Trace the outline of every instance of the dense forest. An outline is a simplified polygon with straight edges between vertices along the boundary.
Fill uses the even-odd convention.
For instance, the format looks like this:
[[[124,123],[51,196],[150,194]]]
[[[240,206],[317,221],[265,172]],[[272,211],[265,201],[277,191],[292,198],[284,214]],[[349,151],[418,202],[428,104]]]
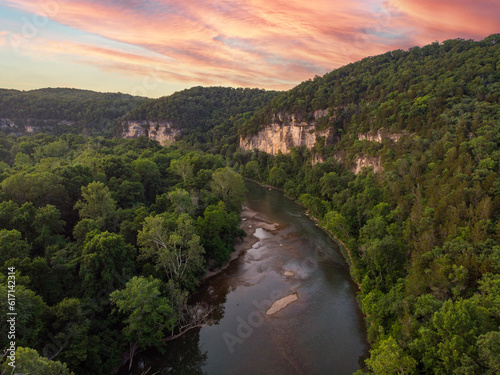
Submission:
[[[91,135],[111,136],[119,123],[118,120],[135,107],[150,99],[118,93],[101,93],[84,90],[61,88],[47,88],[38,90],[24,91],[0,89],[0,119],[10,119],[16,126],[12,128],[3,128],[3,132],[23,133],[25,126],[37,127],[37,132],[42,132],[58,135],[69,132]]]
[[[286,93],[242,89],[194,88],[162,99],[147,101],[120,115],[122,120],[168,120],[184,130],[180,141],[166,149],[143,137],[133,141],[69,135],[0,136],[1,181],[0,204],[1,287],[6,291],[9,268],[16,267],[18,307],[26,312],[18,325],[22,338],[18,355],[26,364],[58,368],[50,373],[109,373],[123,362],[123,354],[156,345],[203,319],[185,302],[207,267],[226,263],[236,238],[244,234],[238,229],[244,190],[240,175],[284,190],[285,194],[301,203],[345,246],[343,250],[359,290],[358,297],[366,322],[371,354],[359,374],[500,374],[500,35],[493,35],[481,41],[453,40],[370,57],[302,83]],[[331,129],[333,143],[320,138],[311,150],[301,146],[286,155],[236,149],[237,137],[255,134],[282,112],[308,122],[320,108],[329,114],[318,121],[317,129]],[[358,154],[380,158],[382,170],[353,173],[352,161]],[[359,135],[381,131],[400,134],[398,140],[386,138],[374,142]],[[169,268],[168,259],[180,250],[185,270]],[[235,184],[229,196],[223,184]],[[146,314],[138,308],[146,303]]]
[[[15,270],[16,281],[15,292],[18,317],[16,324],[17,371],[40,374],[110,374],[123,363],[124,354],[152,346],[160,347],[166,339],[202,322],[207,317],[202,306],[188,306],[188,299],[207,269],[227,262],[236,239],[245,235],[239,227],[239,216],[245,193],[242,177],[226,166],[223,157],[196,151],[182,151],[174,147],[167,149],[144,137],[134,140],[90,138],[69,134],[58,137],[43,135],[18,137],[1,135],[0,258],[1,267],[0,288],[6,297],[9,271]],[[0,347],[9,348],[7,335],[1,335]],[[8,299],[2,298],[0,310],[7,313]],[[0,330],[7,332],[8,322],[2,318]],[[2,368],[11,373],[6,360]]]

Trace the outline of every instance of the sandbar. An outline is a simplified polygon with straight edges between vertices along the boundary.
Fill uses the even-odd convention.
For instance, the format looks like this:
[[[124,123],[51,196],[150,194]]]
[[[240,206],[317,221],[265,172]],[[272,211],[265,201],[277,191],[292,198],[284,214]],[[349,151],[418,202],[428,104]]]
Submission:
[[[292,294],[291,294],[280,299],[274,302],[271,306],[266,312],[266,315],[273,315],[275,314],[286,307],[290,304],[297,300],[298,300],[298,293],[296,292]]]

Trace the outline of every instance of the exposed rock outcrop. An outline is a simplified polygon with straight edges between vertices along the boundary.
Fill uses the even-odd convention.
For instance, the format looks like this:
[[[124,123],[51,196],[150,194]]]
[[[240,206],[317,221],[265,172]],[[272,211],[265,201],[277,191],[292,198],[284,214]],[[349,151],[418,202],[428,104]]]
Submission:
[[[36,134],[42,132],[50,132],[56,130],[61,127],[68,126],[76,126],[74,121],[52,119],[50,120],[44,120],[28,118],[29,119],[17,119],[15,120],[7,118],[0,118],[0,129],[10,134],[21,135],[26,133],[31,134]]]
[[[372,168],[375,173],[380,172],[383,168],[382,169],[381,156],[377,156],[357,155],[354,161],[354,165],[351,171],[355,174],[359,174],[363,169],[364,168],[369,167],[367,168]]]
[[[240,138],[240,147],[247,150],[257,149],[272,155],[276,154],[280,151],[284,154],[289,153],[291,148],[301,146],[305,146],[310,149],[315,145],[318,140],[324,136],[326,145],[333,142],[331,129],[319,130],[316,129],[318,120],[328,115],[328,110],[316,110],[313,115],[314,120],[308,121],[300,121],[292,114],[280,113],[274,116],[272,123],[261,130],[255,135],[248,137]]]
[[[121,138],[136,138],[143,135],[158,142],[163,145],[167,145],[174,141],[177,136],[181,134],[181,130],[173,127],[171,123],[166,121],[147,121],[127,121],[122,124],[124,129]]]
[[[380,129],[376,132],[370,132],[358,134],[358,139],[361,140],[373,141],[375,142],[382,143],[384,139],[389,139],[395,142],[399,141],[401,137],[402,137],[409,134],[405,132],[393,133],[392,133],[382,128],[383,129]]]
[[[15,123],[11,119],[3,118],[1,119],[0,120],[0,128],[3,129],[12,129],[16,127]]]

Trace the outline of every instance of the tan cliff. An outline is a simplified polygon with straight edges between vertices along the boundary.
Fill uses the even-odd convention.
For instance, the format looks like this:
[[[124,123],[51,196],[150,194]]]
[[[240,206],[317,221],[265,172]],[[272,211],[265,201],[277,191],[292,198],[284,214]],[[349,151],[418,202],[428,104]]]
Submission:
[[[405,132],[393,133],[392,133],[382,128],[382,129],[377,130],[377,132],[373,132],[373,131],[365,133],[358,134],[358,140],[364,140],[382,143],[384,139],[389,139],[395,142],[397,142],[404,136],[409,134]]]
[[[356,156],[353,162],[354,163],[351,170],[356,175],[362,172],[364,168],[369,168],[373,169],[373,172],[377,173],[383,170],[382,164],[380,156],[371,156],[360,154]]]
[[[292,147],[305,146],[311,150],[321,137],[325,137],[325,144],[333,144],[335,141],[332,129],[316,130],[318,120],[328,115],[328,109],[314,112],[314,119],[308,122],[302,121],[297,121],[294,115],[284,114],[281,113],[274,116],[272,123],[266,126],[255,135],[248,137],[240,137],[240,146],[242,149],[249,150],[257,149],[268,154],[275,155],[279,152],[287,155]],[[370,156],[363,154],[358,154],[350,165],[351,171],[356,174],[360,173],[366,168],[370,168],[376,173],[383,170],[382,164],[380,156]],[[383,129],[381,129],[376,132],[371,132],[358,135],[358,139],[372,141],[381,143],[385,139],[389,139],[397,143],[407,133],[391,133]],[[324,157],[314,154],[311,161],[312,165],[325,162]],[[339,162],[345,161],[340,150],[334,157]]]
[[[76,123],[74,121],[53,119],[47,120],[43,120],[30,118],[24,119],[19,119],[15,120],[7,118],[0,118],[0,130],[4,131],[10,134],[21,135],[28,133],[29,134],[35,134],[48,131],[52,131],[62,126],[69,126],[73,127]]]
[[[289,153],[291,148],[305,146],[310,149],[314,146],[319,138],[324,137],[327,144],[332,142],[331,129],[320,130],[316,130],[316,126],[319,119],[327,116],[328,110],[319,110],[314,112],[313,116],[314,120],[308,121],[300,121],[292,114],[280,113],[274,116],[272,123],[261,130],[255,135],[248,137],[240,137],[240,147],[246,150],[250,150],[257,149],[272,155],[276,154],[280,151],[284,154]]]
[[[144,136],[157,141],[162,145],[166,146],[175,141],[176,137],[181,134],[180,129],[173,128],[172,123],[165,121],[148,121],[144,120],[142,121],[127,121],[122,124],[123,126],[122,138],[136,138],[140,136]]]

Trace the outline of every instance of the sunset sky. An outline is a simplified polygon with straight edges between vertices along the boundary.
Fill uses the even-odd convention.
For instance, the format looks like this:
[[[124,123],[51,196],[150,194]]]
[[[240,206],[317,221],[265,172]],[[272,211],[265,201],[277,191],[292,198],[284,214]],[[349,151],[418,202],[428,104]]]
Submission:
[[[196,85],[256,87],[270,89],[288,89],[301,82],[367,56],[453,38],[480,39],[494,33],[500,33],[500,1],[496,0],[285,0],[236,0],[230,1],[208,0],[101,0],[1,0],[0,5],[0,87],[26,90],[44,87],[70,87],[100,91],[124,92],[142,96],[157,97]]]

